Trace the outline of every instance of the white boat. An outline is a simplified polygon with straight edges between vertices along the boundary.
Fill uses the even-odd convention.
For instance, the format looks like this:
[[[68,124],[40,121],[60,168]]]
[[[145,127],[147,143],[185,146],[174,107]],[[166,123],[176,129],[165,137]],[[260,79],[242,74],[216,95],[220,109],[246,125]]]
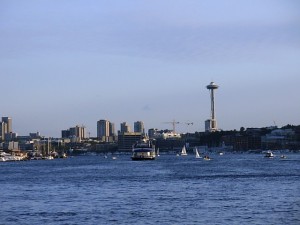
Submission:
[[[47,160],[53,160],[55,158],[51,155],[47,155],[49,156],[45,156],[44,159]]]
[[[5,162],[7,160],[3,157],[0,157],[0,162]]]
[[[266,158],[273,158],[274,156],[273,152],[269,150],[269,151],[266,152],[265,155]]]
[[[22,160],[22,157],[13,155],[8,153],[2,152],[0,154],[0,161],[18,161]]]
[[[186,156],[187,154],[185,144],[182,148],[180,156],[181,155],[182,156]]]
[[[286,159],[287,158],[286,155],[281,155],[280,158],[282,159]]]
[[[211,158],[210,157],[206,155],[206,157],[205,155],[203,159],[206,160],[211,160]]]
[[[197,147],[195,149],[195,157],[198,158],[202,158],[199,153]]]
[[[148,139],[145,138],[140,141],[134,144],[132,150],[132,154],[131,159],[134,160],[153,160],[156,158],[155,145]]]

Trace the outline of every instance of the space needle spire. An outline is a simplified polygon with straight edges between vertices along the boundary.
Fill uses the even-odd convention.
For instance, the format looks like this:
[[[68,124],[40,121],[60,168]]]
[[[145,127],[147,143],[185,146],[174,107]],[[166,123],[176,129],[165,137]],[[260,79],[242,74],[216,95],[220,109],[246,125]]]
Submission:
[[[215,107],[214,94],[214,90],[218,89],[219,86],[217,85],[213,82],[210,83],[210,84],[205,87],[210,91],[211,107],[211,112],[210,119],[206,120],[205,123],[205,130],[211,132],[217,131],[217,123],[215,113]]]

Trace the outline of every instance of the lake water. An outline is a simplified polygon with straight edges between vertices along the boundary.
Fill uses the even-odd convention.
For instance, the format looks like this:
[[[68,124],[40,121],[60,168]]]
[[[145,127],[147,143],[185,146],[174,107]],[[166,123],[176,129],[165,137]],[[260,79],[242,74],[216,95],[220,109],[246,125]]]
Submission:
[[[93,224],[231,224],[300,224],[300,154],[288,154],[286,159],[275,158],[271,159],[265,158],[260,154],[226,154],[222,156],[212,154],[213,160],[209,161],[198,159],[191,155],[184,157],[177,157],[173,155],[162,155],[153,161],[131,161],[130,155],[118,155],[116,160],[99,156],[85,156],[45,161],[0,162],[0,189],[1,193],[0,206],[0,224]]]

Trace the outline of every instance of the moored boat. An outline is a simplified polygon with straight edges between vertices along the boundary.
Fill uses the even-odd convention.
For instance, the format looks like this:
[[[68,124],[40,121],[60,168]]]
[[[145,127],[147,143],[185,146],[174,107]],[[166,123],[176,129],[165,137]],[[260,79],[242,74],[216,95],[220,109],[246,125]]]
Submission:
[[[0,152],[0,160],[1,162],[14,161],[20,161],[25,159],[25,156],[23,155],[17,155],[11,154],[4,152]]]

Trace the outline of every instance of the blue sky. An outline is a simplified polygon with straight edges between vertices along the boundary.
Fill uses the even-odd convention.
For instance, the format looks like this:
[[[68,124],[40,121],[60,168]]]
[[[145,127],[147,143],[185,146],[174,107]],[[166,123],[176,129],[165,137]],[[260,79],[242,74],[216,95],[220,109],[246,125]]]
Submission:
[[[260,127],[273,125],[300,124],[299,84],[300,78],[300,2],[296,0],[120,0],[113,1],[105,0],[0,0],[0,67],[1,99],[0,116],[11,116],[13,120],[13,130],[20,135],[26,135],[30,132],[40,131],[42,135],[59,137],[61,130],[77,125],[85,125],[92,136],[96,135],[96,122],[100,119],[107,119],[115,123],[116,129],[120,129],[120,122],[127,122],[133,126],[133,122],[139,120],[144,121],[146,128],[171,129],[171,124],[162,123],[174,120],[181,122],[177,127],[177,131],[183,132],[204,131],[204,121],[209,118],[210,102],[209,93],[205,86],[214,80],[220,87],[216,93],[216,114],[219,128],[226,130],[237,129],[241,127]],[[187,127],[186,122],[192,122],[195,124]]]

